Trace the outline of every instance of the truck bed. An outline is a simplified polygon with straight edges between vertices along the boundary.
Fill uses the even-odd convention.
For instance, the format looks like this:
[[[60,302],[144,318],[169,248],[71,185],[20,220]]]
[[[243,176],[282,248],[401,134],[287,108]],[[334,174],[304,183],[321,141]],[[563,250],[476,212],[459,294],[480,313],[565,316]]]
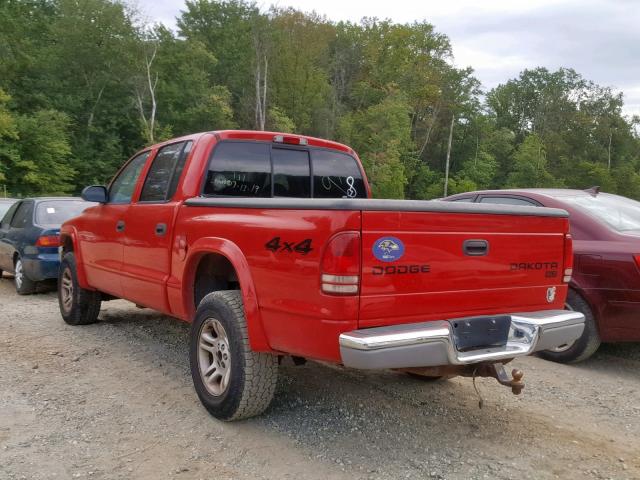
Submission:
[[[233,240],[245,252],[255,252],[247,259],[256,283],[258,301],[269,342],[274,349],[329,360],[339,360],[336,337],[345,330],[518,311],[526,312],[547,309],[562,309],[567,286],[562,281],[564,238],[568,230],[567,213],[563,210],[533,207],[418,201],[357,199],[219,198],[198,197],[186,200],[179,224],[186,226],[189,238],[189,224],[208,222],[218,225],[217,235]],[[359,295],[333,298],[319,290],[322,247],[339,231],[355,231],[360,233],[362,266]],[[313,239],[314,249],[308,255],[268,254],[263,245],[275,236],[290,237],[294,240]],[[375,243],[387,238],[398,239],[403,245],[403,256],[397,260],[381,261],[374,254]],[[488,252],[465,252],[463,248],[466,240],[487,242]],[[548,298],[548,289],[552,289],[556,296]]]

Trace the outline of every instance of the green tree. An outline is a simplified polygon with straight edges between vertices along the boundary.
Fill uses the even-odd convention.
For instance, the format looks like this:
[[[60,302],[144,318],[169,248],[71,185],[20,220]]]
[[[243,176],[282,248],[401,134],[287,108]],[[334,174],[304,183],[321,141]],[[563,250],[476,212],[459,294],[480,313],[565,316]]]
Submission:
[[[18,135],[20,140],[18,144],[18,156],[12,166],[12,170],[8,176],[7,182],[10,192],[21,196],[32,195],[54,195],[67,194],[73,191],[75,171],[70,163],[71,151],[68,132],[70,123],[69,118],[63,113],[52,110],[40,110],[31,115],[26,115],[18,117]]]
[[[341,139],[354,147],[359,154],[367,172],[375,195],[380,198],[404,198],[404,189],[408,182],[409,167],[415,167],[416,163],[411,151],[411,127],[409,113],[409,107],[403,95],[392,92],[380,103],[363,110],[342,117],[339,133]]]
[[[507,188],[522,188],[549,187],[560,186],[560,182],[556,181],[550,173],[546,170],[547,164],[546,153],[545,148],[540,138],[535,134],[531,134],[524,138],[523,142],[518,148],[513,158],[514,166],[507,179]]]

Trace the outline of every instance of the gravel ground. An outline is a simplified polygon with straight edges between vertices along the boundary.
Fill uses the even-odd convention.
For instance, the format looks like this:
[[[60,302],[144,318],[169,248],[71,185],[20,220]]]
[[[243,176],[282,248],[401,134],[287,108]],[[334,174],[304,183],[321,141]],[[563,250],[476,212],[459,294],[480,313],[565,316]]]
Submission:
[[[272,406],[262,417],[232,424],[216,421],[201,407],[192,388],[188,370],[187,343],[189,326],[122,301],[104,302],[99,324],[82,327],[68,327],[60,318],[54,292],[25,297],[17,296],[8,277],[0,281],[0,479],[129,479],[244,479],[419,479],[599,478],[640,479],[640,344],[604,345],[592,359],[577,366],[558,365],[533,357],[513,362],[524,371],[527,387],[518,398],[489,378],[478,381],[485,403],[481,410],[470,379],[459,378],[429,384],[394,372],[362,372],[310,362],[298,368],[286,361],[281,370],[278,391]]]

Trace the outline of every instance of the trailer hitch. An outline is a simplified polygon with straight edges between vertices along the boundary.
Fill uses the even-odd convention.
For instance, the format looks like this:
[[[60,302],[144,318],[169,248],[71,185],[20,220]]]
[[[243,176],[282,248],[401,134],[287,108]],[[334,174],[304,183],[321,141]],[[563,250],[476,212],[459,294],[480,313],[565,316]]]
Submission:
[[[487,377],[495,378],[500,384],[511,388],[513,394],[518,395],[521,393],[525,386],[523,379],[524,373],[520,370],[514,368],[511,373],[511,378],[508,374],[501,363],[493,363],[491,364],[483,364],[477,367],[474,371],[474,376]]]

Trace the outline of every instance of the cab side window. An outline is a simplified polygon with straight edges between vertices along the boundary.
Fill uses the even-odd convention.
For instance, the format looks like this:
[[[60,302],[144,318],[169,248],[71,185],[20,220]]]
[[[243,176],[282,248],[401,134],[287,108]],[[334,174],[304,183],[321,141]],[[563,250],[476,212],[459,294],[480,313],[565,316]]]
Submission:
[[[143,168],[150,154],[149,150],[132,159],[112,182],[109,189],[109,203],[121,204],[130,202],[138,179]]]
[[[168,145],[159,150],[148,172],[140,197],[140,201],[145,202],[163,202],[171,199],[175,193],[179,178],[182,172],[188,151],[186,147],[188,143],[190,148],[191,142],[180,142]]]
[[[33,215],[33,202],[27,201],[22,201],[19,206],[17,210],[11,221],[11,228],[25,228],[29,226],[31,222]]]

